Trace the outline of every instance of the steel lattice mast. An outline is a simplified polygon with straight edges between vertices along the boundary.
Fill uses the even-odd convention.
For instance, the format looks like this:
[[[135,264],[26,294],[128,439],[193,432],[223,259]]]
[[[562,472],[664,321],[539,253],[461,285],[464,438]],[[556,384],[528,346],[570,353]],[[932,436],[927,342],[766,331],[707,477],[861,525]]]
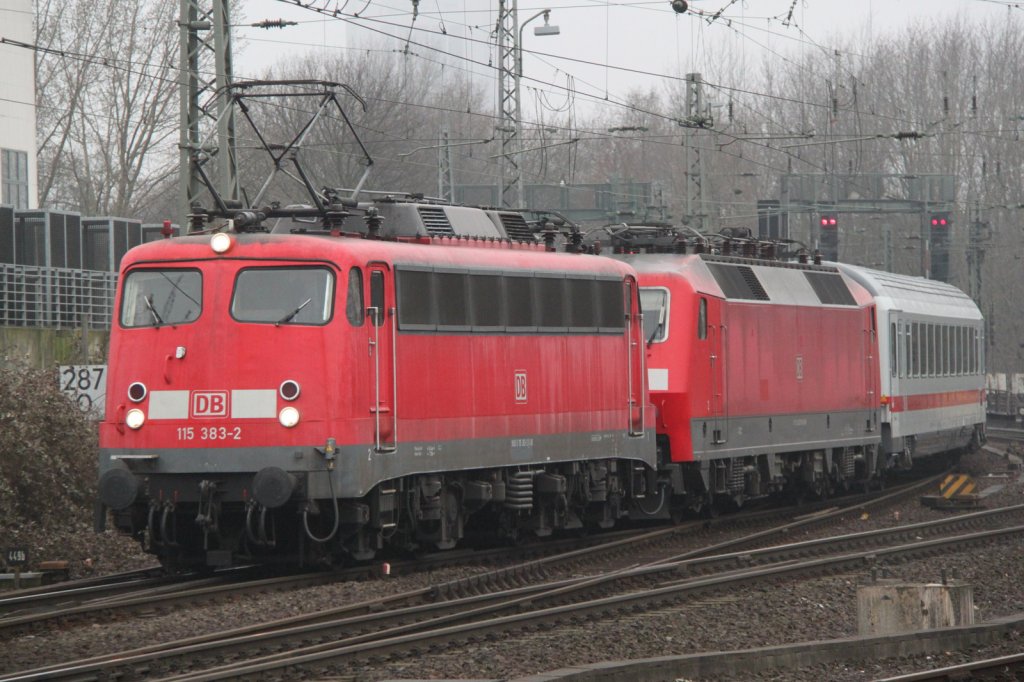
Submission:
[[[186,218],[203,187],[197,168],[198,161],[204,156],[215,157],[217,164],[217,187],[223,199],[237,200],[240,196],[235,155],[235,127],[233,106],[228,88],[233,79],[230,28],[229,0],[180,0],[180,169],[179,220],[186,224]],[[210,61],[215,70],[211,78],[209,73]],[[215,144],[204,143],[204,139],[211,140],[216,137]]]
[[[517,55],[518,17],[517,0],[500,0],[496,28],[498,52],[498,109],[500,116],[498,127],[501,141],[501,148],[499,157],[498,204],[504,207],[515,206],[519,200],[518,189],[521,182],[519,126],[521,112],[518,82]]]

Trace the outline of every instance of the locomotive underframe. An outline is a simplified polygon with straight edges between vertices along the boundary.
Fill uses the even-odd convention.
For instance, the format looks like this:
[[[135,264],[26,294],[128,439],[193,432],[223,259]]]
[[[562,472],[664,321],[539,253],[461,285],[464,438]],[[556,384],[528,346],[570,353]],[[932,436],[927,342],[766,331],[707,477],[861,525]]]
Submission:
[[[133,504],[112,514],[115,526],[132,534],[167,566],[226,565],[251,561],[314,564],[370,559],[385,548],[400,550],[448,549],[465,537],[479,536],[511,542],[564,530],[611,527],[621,519],[665,519],[777,493],[828,495],[834,490],[868,483],[886,467],[877,444],[816,449],[800,452],[755,454],[680,464],[671,462],[668,439],[659,435],[657,469],[642,460],[610,458],[455,471],[417,473],[383,481],[362,497],[331,497],[313,491],[325,489],[312,483],[328,471],[278,471],[290,481],[285,501],[273,508],[254,500],[254,471],[204,474],[139,473],[140,486]]]
[[[318,498],[309,496],[309,472],[286,472],[295,482],[286,503],[271,509],[246,496],[254,481],[252,472],[207,476],[151,475],[144,478],[133,505],[111,513],[116,528],[132,534],[167,566],[227,565],[254,560],[307,564],[369,559],[386,547],[402,550],[447,549],[477,529],[512,542],[529,535],[546,536],[557,530],[610,527],[631,513],[647,518],[667,518],[667,491],[659,489],[653,468],[638,460],[606,459],[469,471],[415,474],[383,482],[362,498]]]

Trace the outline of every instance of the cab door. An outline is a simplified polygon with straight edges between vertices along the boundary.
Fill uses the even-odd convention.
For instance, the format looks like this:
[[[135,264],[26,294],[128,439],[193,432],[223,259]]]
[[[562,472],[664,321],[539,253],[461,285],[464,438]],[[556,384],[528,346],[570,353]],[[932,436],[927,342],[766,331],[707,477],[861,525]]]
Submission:
[[[375,450],[383,452],[392,451],[397,447],[397,437],[395,403],[397,381],[396,354],[396,326],[394,279],[389,265],[382,263],[370,263],[367,267],[369,278],[369,305],[367,309],[368,329],[368,340],[371,382],[369,407],[373,422]]]
[[[630,436],[644,436],[645,408],[646,401],[645,380],[646,374],[645,365],[646,347],[640,311],[637,282],[630,277],[625,280],[623,292],[625,307],[627,354],[629,425],[627,430]]]
[[[709,362],[710,366],[710,410],[712,418],[712,443],[718,445],[726,443],[728,439],[729,418],[728,409],[728,387],[727,382],[728,374],[726,365],[728,342],[728,327],[725,322],[724,304],[716,299],[710,299],[706,308],[706,327],[710,344]]]

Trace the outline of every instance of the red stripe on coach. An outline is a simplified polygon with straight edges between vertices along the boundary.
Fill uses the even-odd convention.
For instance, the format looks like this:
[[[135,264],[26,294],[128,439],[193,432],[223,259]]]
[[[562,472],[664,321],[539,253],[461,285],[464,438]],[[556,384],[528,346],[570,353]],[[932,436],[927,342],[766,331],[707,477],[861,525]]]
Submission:
[[[890,411],[895,412],[903,412],[933,409],[981,403],[985,393],[980,390],[964,390],[951,392],[905,396],[891,396],[890,401]]]

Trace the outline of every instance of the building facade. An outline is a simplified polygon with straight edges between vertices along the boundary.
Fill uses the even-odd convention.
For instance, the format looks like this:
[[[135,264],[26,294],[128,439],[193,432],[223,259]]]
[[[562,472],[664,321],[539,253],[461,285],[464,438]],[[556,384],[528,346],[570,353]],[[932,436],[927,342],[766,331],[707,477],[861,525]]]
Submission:
[[[32,50],[7,44],[0,44],[0,106],[0,204],[6,204],[22,210],[37,206],[36,125],[34,54]],[[6,38],[26,43],[34,43],[33,14],[33,0],[0,0],[0,24],[3,28],[2,35]]]

